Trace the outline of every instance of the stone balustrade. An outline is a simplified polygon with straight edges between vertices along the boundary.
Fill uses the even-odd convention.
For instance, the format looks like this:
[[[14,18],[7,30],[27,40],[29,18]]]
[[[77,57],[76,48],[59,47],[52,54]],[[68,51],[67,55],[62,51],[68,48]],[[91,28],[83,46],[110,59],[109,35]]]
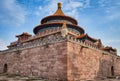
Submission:
[[[82,41],[80,41],[80,40],[70,36],[67,36],[67,39],[70,41],[78,43],[82,45],[82,46],[89,47],[97,49],[100,49],[95,45],[89,44]]]
[[[41,29],[37,35],[42,35],[43,34],[52,32],[57,31],[61,29],[60,27],[46,27],[48,28]]]
[[[43,46],[49,44],[60,42],[67,40],[72,42],[80,44],[80,45],[85,47],[88,48],[89,48],[102,52],[102,53],[108,55],[106,54],[116,55],[111,53],[110,53],[106,51],[100,49],[95,45],[89,44],[82,41],[73,37],[68,35],[69,36],[63,37],[59,34],[55,34],[53,35],[47,36],[43,38],[40,38],[30,42],[19,47],[15,47],[14,49],[10,49],[6,50],[0,52],[0,54],[11,52],[19,50],[22,50],[35,47],[39,46]]]
[[[112,55],[116,55],[116,54],[105,51],[99,48],[95,45],[89,44],[82,41],[73,37],[69,36],[67,36],[67,40],[73,42],[80,44],[82,46],[87,47],[85,48],[89,48],[102,52],[104,54],[109,55],[107,54]]]
[[[11,49],[5,50],[0,52],[0,54],[11,52],[15,51],[20,50],[31,48],[39,46],[41,46],[53,43],[58,42],[64,41],[64,38],[63,37],[59,35],[56,35],[54,36],[51,35],[43,38],[37,39],[28,43],[22,45],[18,47],[13,48],[15,49]],[[51,36],[51,37],[50,38],[50,36]]]

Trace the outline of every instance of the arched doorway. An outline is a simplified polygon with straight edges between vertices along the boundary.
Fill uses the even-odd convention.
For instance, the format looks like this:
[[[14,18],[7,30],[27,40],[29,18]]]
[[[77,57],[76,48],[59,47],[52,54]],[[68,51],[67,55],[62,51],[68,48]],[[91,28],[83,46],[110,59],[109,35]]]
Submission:
[[[3,71],[3,73],[7,73],[8,67],[8,65],[6,64],[4,64]]]
[[[111,66],[111,76],[114,76],[114,68],[115,67]]]

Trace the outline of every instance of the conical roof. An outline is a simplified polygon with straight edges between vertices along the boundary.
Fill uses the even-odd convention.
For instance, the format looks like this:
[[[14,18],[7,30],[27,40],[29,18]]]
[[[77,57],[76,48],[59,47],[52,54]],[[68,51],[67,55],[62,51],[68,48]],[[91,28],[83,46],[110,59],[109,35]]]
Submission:
[[[52,15],[64,16],[65,16],[61,8],[62,6],[62,4],[60,3],[58,3],[58,7],[57,11]]]
[[[41,20],[41,24],[43,24],[52,20],[62,20],[62,19],[67,21],[71,21],[70,22],[77,25],[77,20],[76,20],[73,18],[64,14],[64,12],[62,10],[62,3],[58,3],[58,8],[54,14],[46,17]]]

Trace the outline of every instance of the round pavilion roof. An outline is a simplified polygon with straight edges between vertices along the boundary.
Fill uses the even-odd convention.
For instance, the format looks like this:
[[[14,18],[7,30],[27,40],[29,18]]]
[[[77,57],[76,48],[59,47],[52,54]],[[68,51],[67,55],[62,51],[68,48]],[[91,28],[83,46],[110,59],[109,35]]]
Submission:
[[[62,8],[62,4],[60,3],[58,3],[58,8],[56,12],[52,15],[46,17],[41,20],[41,24],[43,24],[47,22],[48,21],[58,19],[63,19],[71,22],[76,25],[77,25],[77,20],[76,20],[73,18],[69,16],[66,16],[63,12],[61,8]]]
[[[58,8],[56,12],[52,15],[46,17],[41,20],[41,24],[35,27],[33,30],[33,31],[36,35],[39,31],[40,30],[43,28],[48,27],[50,27],[57,26],[55,27],[60,26],[61,27],[65,21],[67,25],[67,26],[77,30],[81,32],[81,34],[84,34],[84,29],[77,25],[77,20],[76,20],[73,18],[69,16],[66,16],[63,12],[61,8],[62,8],[62,4],[60,3],[58,3]]]

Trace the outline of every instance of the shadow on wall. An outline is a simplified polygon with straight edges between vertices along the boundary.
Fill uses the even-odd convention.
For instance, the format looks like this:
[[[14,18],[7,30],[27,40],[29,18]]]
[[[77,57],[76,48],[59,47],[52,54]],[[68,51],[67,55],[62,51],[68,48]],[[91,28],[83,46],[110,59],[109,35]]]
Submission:
[[[8,69],[8,66],[6,62],[3,67],[3,73],[7,73]]]

